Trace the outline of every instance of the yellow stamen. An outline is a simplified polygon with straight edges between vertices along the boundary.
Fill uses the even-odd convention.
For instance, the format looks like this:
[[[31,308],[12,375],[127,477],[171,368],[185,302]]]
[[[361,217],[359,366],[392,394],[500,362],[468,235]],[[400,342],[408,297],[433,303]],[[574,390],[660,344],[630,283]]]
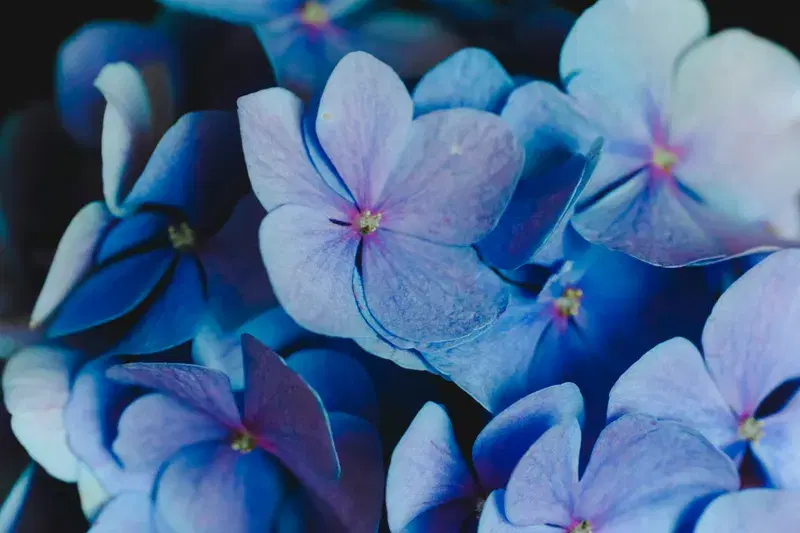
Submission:
[[[329,20],[328,14],[323,6],[317,2],[313,1],[309,1],[303,7],[300,18],[305,24],[318,27],[327,24]]]
[[[654,147],[652,154],[652,164],[656,167],[666,172],[670,172],[679,159],[677,154],[670,150],[659,147]]]
[[[381,213],[372,214],[370,210],[366,210],[361,213],[357,220],[357,225],[359,232],[363,235],[367,235],[377,230],[379,226],[379,223],[382,217]]]
[[[763,422],[758,420],[751,416],[744,420],[740,425],[738,431],[739,436],[746,441],[757,442],[764,436],[763,426],[764,426]]]
[[[169,239],[173,247],[174,248],[179,251],[186,251],[192,249],[196,243],[195,233],[186,222],[182,222],[179,226],[171,225],[168,228]]]
[[[558,312],[564,318],[574,317],[579,314],[581,302],[583,297],[583,291],[579,288],[570,287],[565,289],[560,297],[555,300],[555,305]]]
[[[584,520],[579,523],[572,529],[571,528],[570,533],[592,533],[592,529],[590,523]]]
[[[241,453],[242,454],[246,454],[252,451],[256,446],[256,442],[254,436],[245,431],[234,436],[230,445],[233,450]]]

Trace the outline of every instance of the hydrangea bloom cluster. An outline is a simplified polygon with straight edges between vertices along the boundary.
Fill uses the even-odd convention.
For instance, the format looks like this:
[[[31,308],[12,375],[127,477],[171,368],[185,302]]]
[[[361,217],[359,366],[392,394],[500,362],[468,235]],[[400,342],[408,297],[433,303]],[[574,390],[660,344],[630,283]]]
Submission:
[[[788,50],[739,28],[710,34],[706,7],[698,0],[600,0],[580,14],[546,1],[433,0],[411,11],[372,0],[162,0],[165,10],[150,23],[92,22],[67,39],[58,50],[54,103],[39,104],[8,119],[0,133],[0,349],[6,433],[0,433],[5,499],[0,509],[0,531],[120,533],[753,533],[794,530],[800,522],[800,210],[800,62]],[[48,508],[48,497],[66,509],[68,519]]]

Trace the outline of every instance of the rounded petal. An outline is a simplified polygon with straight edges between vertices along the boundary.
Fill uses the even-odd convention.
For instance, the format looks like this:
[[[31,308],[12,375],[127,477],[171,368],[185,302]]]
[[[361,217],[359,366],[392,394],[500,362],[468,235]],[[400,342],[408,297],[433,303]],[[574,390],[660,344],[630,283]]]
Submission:
[[[393,335],[419,343],[446,341],[465,337],[493,322],[506,308],[508,301],[506,289],[494,272],[480,262],[474,248],[445,246],[395,232],[381,232],[375,238],[365,240],[362,261],[365,296],[369,311],[381,325]]]
[[[751,442],[751,450],[762,465],[770,482],[777,488],[796,490],[800,490],[800,460],[796,451],[796,444],[800,439],[800,395],[796,395],[779,413],[763,418],[763,436],[756,442]]]
[[[522,168],[524,155],[517,141],[504,121],[495,115],[471,109],[452,109],[427,114],[415,120],[409,131],[407,143],[397,166],[392,173],[378,203],[373,205],[373,211],[381,214],[380,227],[440,243],[465,246],[473,244],[485,236],[497,223],[511,198]]]
[[[413,103],[402,81],[390,67],[364,52],[353,52],[344,57],[335,68],[328,81],[320,101],[316,124],[317,136],[325,152],[352,194],[357,204],[362,210],[371,209],[380,197],[389,177],[403,150],[413,115]]]
[[[47,277],[31,314],[31,327],[36,327],[48,318],[51,314],[65,298],[70,291],[91,268],[94,253],[112,216],[101,202],[92,202],[79,211],[66,230],[57,249]]]
[[[660,93],[655,95],[659,102],[664,100],[676,60],[693,43],[707,35],[709,26],[708,15],[702,2],[698,0],[601,0],[581,15],[568,35],[561,52],[560,71],[562,79],[566,80],[577,73],[590,72],[610,81],[622,80],[631,87],[649,88]]]
[[[258,531],[268,531],[283,497],[285,481],[279,466],[270,456],[259,451],[241,454],[231,449],[229,443],[205,442],[186,448],[174,457],[163,470],[156,488],[156,518],[158,527],[174,533],[248,533]]]
[[[416,520],[436,508],[461,500],[471,501],[477,497],[478,489],[467,465],[459,450],[448,415],[440,405],[429,402],[419,412],[395,448],[388,470],[386,490],[386,500],[388,521],[391,531],[398,532],[413,526]]]
[[[276,296],[289,315],[300,325],[312,331],[326,335],[344,337],[367,337],[370,331],[358,310],[353,292],[353,276],[359,240],[352,228],[334,224],[317,210],[294,205],[286,205],[268,214],[260,229],[261,252]]]
[[[6,364],[2,379],[3,394],[6,407],[11,417],[11,427],[15,436],[31,457],[52,476],[62,481],[75,482],[78,467],[77,460],[68,444],[64,420],[64,410],[69,397],[72,375],[80,361],[79,355],[64,349],[44,346],[32,346],[18,351]]]
[[[510,523],[506,517],[504,508],[505,490],[496,490],[491,493],[487,499],[481,513],[477,533],[559,533],[565,531],[560,527],[542,524],[538,525],[524,526],[518,526]]]
[[[92,524],[88,533],[152,533],[156,530],[153,521],[153,505],[149,495],[145,492],[126,492],[115,498],[105,505],[96,519]]]
[[[421,78],[413,93],[413,99],[417,116],[438,110],[464,107],[498,113],[515,87],[512,78],[495,57],[488,51],[476,48],[467,48],[457,52],[440,63]]]
[[[709,505],[703,514],[695,529],[695,533],[752,533],[758,531],[779,531],[797,522],[800,517],[800,493],[796,492],[767,489],[750,489],[721,496]]]
[[[720,394],[707,369],[700,353],[692,343],[683,338],[673,338],[655,347],[644,355],[620,377],[612,389],[609,397],[608,418],[615,419],[627,413],[641,413],[664,419],[680,422],[698,431],[717,447],[723,449],[738,439],[738,419]]]
[[[519,400],[495,416],[478,435],[473,446],[473,462],[483,488],[491,490],[504,487],[517,464],[531,446],[552,427],[575,420],[581,423],[583,419],[583,399],[577,386],[571,383],[565,383],[540,390]]]
[[[769,256],[733,283],[718,300],[704,328],[702,343],[708,368],[723,397],[738,415],[751,415],[755,413],[760,402],[781,383],[800,376],[800,360],[790,355],[795,352],[798,341],[796,324],[800,318],[800,250],[787,250]]]
[[[178,57],[168,38],[158,30],[129,22],[94,22],[81,28],[60,46],[56,64],[56,96],[63,125],[74,138],[89,146],[95,146],[100,142],[103,112],[105,105],[103,96],[94,86],[95,79],[106,65],[125,61],[141,72],[147,69],[162,70],[164,84],[159,87],[161,91],[151,94],[150,98],[155,102],[167,100],[171,103],[178,89]]]
[[[378,409],[376,392],[369,375],[361,364],[352,357],[341,352],[321,349],[306,349],[294,354],[287,359],[287,365],[303,379],[320,397],[328,413],[340,412],[357,416],[377,426]]]

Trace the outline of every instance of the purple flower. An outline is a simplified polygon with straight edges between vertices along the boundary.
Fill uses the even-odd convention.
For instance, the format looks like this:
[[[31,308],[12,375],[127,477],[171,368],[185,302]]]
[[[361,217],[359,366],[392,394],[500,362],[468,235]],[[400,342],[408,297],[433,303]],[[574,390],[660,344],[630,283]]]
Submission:
[[[800,64],[789,51],[742,30],[727,30],[708,38],[708,15],[700,0],[600,0],[580,16],[561,51],[560,70],[568,95],[551,94],[552,126],[585,144],[599,134],[607,141],[601,160],[581,199],[571,223],[587,239],[663,267],[712,262],[755,251],[779,248],[800,236],[800,212],[797,208],[800,130],[796,113],[800,80]]]
[[[751,489],[724,495],[715,500],[705,511],[695,529],[695,533],[744,533],[780,531],[793,527],[797,522],[800,505],[800,493],[795,491],[785,491],[769,489]]]
[[[268,531],[275,524],[300,520],[301,530],[374,532],[380,518],[384,478],[379,440],[372,421],[375,393],[363,369],[343,355],[329,352],[298,352],[286,362],[250,336],[242,336],[246,385],[240,396],[232,391],[226,374],[194,365],[134,363],[110,368],[108,376],[121,383],[155,389],[127,406],[119,422],[119,432],[112,448],[125,470],[151,475],[155,482],[154,520],[158,527],[177,533],[191,533]],[[340,384],[329,381],[324,371],[339,366],[356,371]]]
[[[464,459],[455,438],[449,417],[440,405],[430,402],[421,409],[394,450],[387,478],[387,507],[389,526],[392,532],[474,531],[487,497],[494,491],[505,487],[514,468],[532,443],[554,426],[583,416],[583,402],[577,387],[568,383],[540,391],[518,401],[492,419],[474,441],[471,462]]]
[[[623,375],[611,391],[608,413],[611,418],[627,412],[640,412],[680,422],[696,429],[738,462],[742,459],[748,447],[764,468],[771,482],[779,487],[800,488],[800,461],[796,452],[796,443],[800,437],[800,396],[796,396],[776,413],[765,415],[758,411],[764,400],[782,383],[800,378],[800,359],[794,356],[798,345],[797,323],[800,318],[800,251],[786,250],[768,257],[731,285],[718,301],[707,321],[702,337],[703,356],[687,339],[676,338],[663,343],[647,353]]]
[[[508,298],[504,285],[479,259],[472,246],[495,226],[513,191],[524,157],[508,126],[496,115],[465,108],[431,113],[412,121],[413,103],[397,74],[366,53],[352,53],[343,59],[332,74],[320,101],[316,121],[304,130],[302,101],[284,89],[269,89],[240,99],[240,117],[244,150],[253,190],[269,213],[261,227],[261,251],[278,300],[297,323],[315,332],[341,337],[372,338],[378,333],[405,347],[450,341],[468,336],[492,323],[505,309]]]

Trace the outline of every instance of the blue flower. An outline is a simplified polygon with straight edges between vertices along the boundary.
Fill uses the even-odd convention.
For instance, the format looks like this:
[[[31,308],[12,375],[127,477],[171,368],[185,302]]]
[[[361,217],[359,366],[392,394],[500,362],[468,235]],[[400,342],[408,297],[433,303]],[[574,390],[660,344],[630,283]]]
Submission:
[[[380,519],[384,479],[380,443],[373,426],[375,394],[367,374],[353,361],[335,352],[299,352],[285,361],[248,335],[242,337],[246,384],[241,394],[233,392],[226,374],[194,365],[133,363],[110,368],[108,376],[119,382],[155,390],[131,403],[123,412],[113,450],[125,470],[149,475],[155,481],[153,519],[158,526],[177,533],[269,531],[273,524],[299,521],[300,530],[374,532]],[[339,369],[339,376],[348,378],[336,383],[326,375],[326,370]],[[118,512],[127,512],[121,504]]]
[[[386,500],[389,526],[392,532],[409,531],[465,531],[474,530],[487,497],[494,491],[505,487],[513,470],[530,445],[553,426],[575,419],[581,419],[583,414],[583,402],[578,388],[571,384],[564,384],[540,391],[520,400],[493,418],[475,439],[470,462],[464,459],[455,438],[451,422],[445,410],[438,404],[429,402],[419,412],[394,450],[388,472]]]
[[[762,413],[758,410],[766,398],[783,383],[800,378],[800,360],[794,356],[798,342],[796,325],[800,315],[798,273],[800,265],[800,251],[787,250],[768,257],[735,282],[718,301],[709,317],[702,335],[703,356],[687,339],[673,338],[648,352],[622,376],[612,390],[609,401],[609,417],[631,412],[642,412],[662,418],[679,421],[702,432],[710,441],[737,461],[741,461],[748,447],[765,470],[770,482],[779,487],[800,488],[800,467],[795,444],[800,437],[800,396],[796,396],[775,414]]]
[[[502,282],[479,259],[472,246],[493,228],[510,198],[522,165],[523,154],[509,129],[501,119],[489,113],[466,109],[440,111],[412,120],[413,103],[399,77],[384,64],[365,53],[351,53],[340,62],[326,86],[314,121],[304,123],[302,101],[284,89],[269,89],[241,99],[239,111],[245,157],[254,191],[268,212],[260,231],[262,256],[279,301],[298,324],[318,333],[351,338],[375,338],[376,332],[406,346],[443,343],[469,336],[493,322],[505,309],[508,297]]]
[[[799,141],[794,115],[800,78],[800,64],[790,52],[742,30],[728,30],[707,38],[709,16],[699,0],[601,0],[580,15],[561,51],[560,70],[568,95],[551,94],[548,106],[557,110],[549,123],[566,136],[586,141],[600,135],[607,141],[602,158],[580,201],[572,223],[586,239],[663,267],[707,263],[755,251],[774,250],[798,237],[797,182],[800,160],[796,147]]]
[[[513,269],[531,262],[550,266],[564,259],[564,234],[576,201],[593,171],[600,145],[599,139],[592,145],[579,145],[559,131],[542,127],[550,118],[546,95],[559,90],[548,83],[536,81],[515,88],[515,82],[493,55],[484,50],[469,48],[458,52],[427,73],[415,88],[413,98],[417,117],[438,110],[466,107],[496,113],[504,119],[525,148],[526,154],[525,168],[510,203],[496,226],[478,245],[483,259],[498,268]]]
[[[750,489],[724,495],[712,502],[703,514],[695,529],[695,533],[749,533],[759,531],[782,531],[796,523],[798,510],[800,506],[800,494],[796,491],[784,491],[769,489]]]

